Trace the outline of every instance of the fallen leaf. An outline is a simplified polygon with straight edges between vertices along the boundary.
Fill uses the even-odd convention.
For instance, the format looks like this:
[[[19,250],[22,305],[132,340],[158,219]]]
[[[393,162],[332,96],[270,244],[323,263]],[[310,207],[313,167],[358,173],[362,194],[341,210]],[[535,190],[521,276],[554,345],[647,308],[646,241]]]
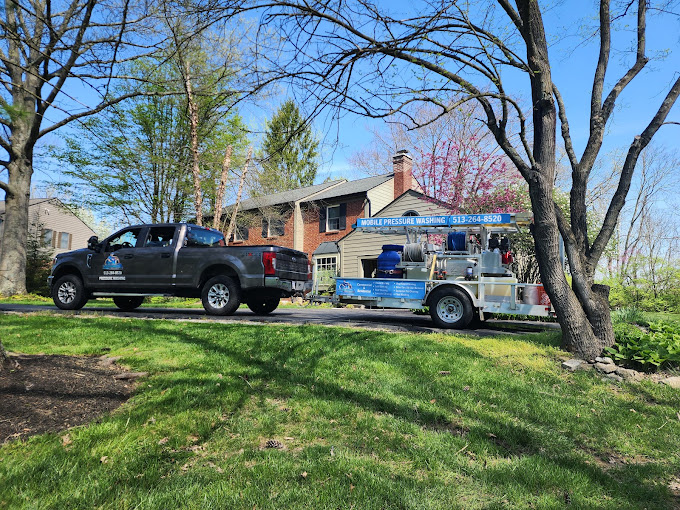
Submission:
[[[108,456],[103,456],[100,458],[100,462],[103,463],[108,463]]]
[[[71,444],[72,442],[72,441],[69,434],[65,434],[67,435],[61,436],[62,444],[62,446],[66,446]]]
[[[354,490],[355,486],[351,484],[350,485],[350,491]]]
[[[464,386],[463,389],[463,391],[470,391],[470,387],[468,386]]]
[[[187,435],[187,441],[195,443],[200,439],[198,437],[193,435],[189,435],[188,437]]]
[[[158,442],[159,445],[163,445],[167,443],[169,441],[169,437],[163,437],[165,438],[161,438]]]
[[[487,433],[487,437],[492,438],[497,438],[497,436],[495,434],[491,433]]]
[[[638,412],[634,409],[632,408],[631,407],[630,412],[636,413]]]
[[[301,472],[301,477],[304,479],[306,479],[308,475],[306,471],[302,473]]]
[[[436,399],[432,399],[431,398],[430,403],[436,403]]]
[[[444,371],[439,371],[439,375],[450,375],[451,372],[447,370],[442,370]]]
[[[680,420],[680,412],[677,413],[678,420]]]

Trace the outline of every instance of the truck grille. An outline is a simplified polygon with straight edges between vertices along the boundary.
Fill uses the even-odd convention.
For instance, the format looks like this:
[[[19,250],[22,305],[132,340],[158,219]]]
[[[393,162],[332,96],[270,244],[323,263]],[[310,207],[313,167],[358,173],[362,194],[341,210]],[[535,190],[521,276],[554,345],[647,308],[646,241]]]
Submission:
[[[289,280],[307,280],[308,268],[308,259],[304,254],[294,255],[286,253],[278,252],[276,255],[276,271],[278,278]]]

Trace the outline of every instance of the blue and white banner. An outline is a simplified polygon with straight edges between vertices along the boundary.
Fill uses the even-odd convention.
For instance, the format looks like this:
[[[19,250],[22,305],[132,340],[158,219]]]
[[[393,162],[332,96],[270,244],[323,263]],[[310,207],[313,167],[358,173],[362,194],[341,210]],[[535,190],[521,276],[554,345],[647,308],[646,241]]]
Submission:
[[[511,223],[511,214],[505,213],[494,213],[490,214],[454,215],[428,216],[385,217],[363,218],[358,218],[356,224],[357,228],[373,228],[406,226],[413,227],[443,226],[444,227],[492,224],[507,224]]]
[[[426,292],[426,282],[422,281],[391,279],[356,279],[336,278],[336,292],[338,296],[345,297],[361,296],[366,297],[400,298],[411,299],[424,299]]]

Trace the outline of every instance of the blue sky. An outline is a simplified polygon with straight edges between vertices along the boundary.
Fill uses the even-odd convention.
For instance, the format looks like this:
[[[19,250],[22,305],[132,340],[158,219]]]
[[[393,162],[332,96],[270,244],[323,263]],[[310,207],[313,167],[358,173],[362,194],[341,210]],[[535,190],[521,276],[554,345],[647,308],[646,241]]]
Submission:
[[[593,25],[595,18],[586,18],[588,12],[597,14],[595,2],[560,2],[544,14],[548,39],[553,41],[550,50],[553,78],[564,99],[569,119],[572,139],[578,156],[583,150],[588,138],[590,98],[593,77],[597,61],[597,37],[586,43],[579,33],[592,33],[592,31],[576,29],[587,23]],[[627,148],[635,135],[640,133],[651,119],[680,71],[680,19],[651,17],[648,22],[647,53],[653,59],[619,98],[618,106],[610,122],[601,155],[605,156],[614,148]],[[334,128],[338,129],[340,145],[329,154],[330,160],[325,172],[331,175],[348,175],[354,170],[348,160],[354,152],[370,143],[370,127],[383,126],[385,121],[376,121],[347,114]],[[619,50],[634,47],[635,33],[629,30],[613,34],[612,52],[605,90],[606,94],[632,61],[630,55],[623,56]],[[655,137],[654,143],[680,149],[680,126],[663,126]],[[511,90],[528,103],[528,78],[522,77],[510,77]],[[680,104],[676,104],[667,120],[680,122]],[[561,140],[558,126],[558,145]]]
[[[579,28],[595,22],[595,2],[571,2],[561,1],[545,11],[544,16],[549,40],[553,41],[551,55],[553,77],[565,100],[571,126],[572,137],[578,154],[582,151],[588,136],[589,98],[597,56],[596,38],[585,44],[582,34],[590,32]],[[648,23],[647,53],[654,57],[669,51],[663,60],[653,60],[623,94],[608,130],[602,155],[617,147],[626,147],[644,127],[657,109],[674,78],[680,71],[680,54],[676,51],[680,42],[680,21],[676,18],[651,18]],[[328,141],[324,156],[325,163],[318,178],[345,176],[357,177],[348,158],[371,142],[370,128],[385,126],[383,122],[347,114],[336,123],[324,123],[320,118],[315,125],[316,131]],[[286,98],[284,93],[257,107],[251,106],[242,110],[242,115],[255,131],[261,131],[265,117],[271,117],[277,106]],[[655,138],[654,142],[676,148],[680,139],[680,126],[664,126]],[[59,178],[56,164],[43,160],[36,168],[35,185]],[[607,82],[609,86],[620,77],[630,60],[613,51]],[[526,77],[509,76],[508,81],[512,90],[527,103],[528,83]],[[632,31],[615,33],[613,47],[633,48],[635,39]],[[73,86],[68,92],[74,96],[87,97],[88,93]],[[668,120],[680,121],[680,105],[676,105]],[[59,143],[59,136],[50,136],[41,143],[43,147],[51,143]],[[390,8],[400,5],[390,2]],[[56,111],[49,115],[59,117]],[[336,139],[339,144],[330,146]]]

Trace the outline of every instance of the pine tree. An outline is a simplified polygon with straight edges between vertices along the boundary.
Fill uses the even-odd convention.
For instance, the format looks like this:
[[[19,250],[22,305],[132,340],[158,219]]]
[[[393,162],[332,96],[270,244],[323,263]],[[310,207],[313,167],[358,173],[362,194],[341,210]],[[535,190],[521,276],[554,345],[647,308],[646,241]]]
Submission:
[[[293,189],[313,184],[318,168],[318,152],[319,142],[314,135],[311,128],[306,122],[294,101],[288,100],[281,105],[275,116],[267,123],[263,145],[262,170],[258,178],[258,193],[266,194]]]

